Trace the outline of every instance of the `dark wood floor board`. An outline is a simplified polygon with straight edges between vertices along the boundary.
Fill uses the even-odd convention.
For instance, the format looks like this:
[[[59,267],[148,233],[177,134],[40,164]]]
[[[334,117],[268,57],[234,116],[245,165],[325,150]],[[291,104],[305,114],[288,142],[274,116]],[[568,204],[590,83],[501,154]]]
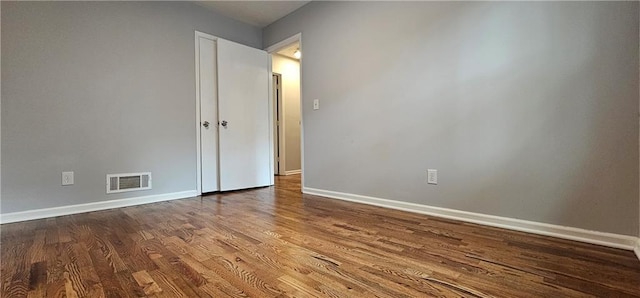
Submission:
[[[309,279],[303,278],[294,278],[288,275],[283,275],[278,279],[282,282],[278,286],[288,293],[288,297],[318,297],[318,292],[315,288],[320,286],[315,284],[315,282],[310,282]]]
[[[201,287],[205,284],[204,279],[198,279],[198,277],[190,274],[193,274],[191,269],[186,269],[182,264],[177,262],[180,259],[176,256],[169,257],[159,257],[152,259],[159,269],[155,273],[164,275],[169,284],[174,285],[181,291],[185,293],[189,297],[206,297],[211,296]],[[162,283],[160,283],[163,292],[171,291],[165,287],[162,287]]]
[[[312,272],[306,275],[316,286],[314,287],[317,291],[326,294],[323,296],[332,297],[363,297],[367,291],[355,284],[343,279],[339,280],[334,279],[330,276],[316,272]],[[370,296],[374,296],[374,294],[369,292]]]
[[[437,296],[443,297],[450,296],[465,296],[466,291],[461,288],[460,289],[448,286],[447,284],[430,282],[417,275],[414,275],[401,270],[403,269],[397,270],[384,266],[377,265],[375,266],[362,266],[360,269],[366,277],[381,284],[392,285],[399,291],[404,294],[410,294],[406,297]]]
[[[115,273],[109,264],[107,259],[104,258],[102,252],[99,248],[95,248],[88,251],[94,268],[100,279],[101,288],[104,293],[106,297],[129,297],[134,293],[127,293],[124,288],[122,288],[116,277]]]
[[[145,286],[140,286],[134,277],[132,272],[127,269],[123,270],[115,273],[115,278],[120,285],[121,288],[132,297],[145,297],[146,295],[145,290]]]
[[[589,264],[597,263],[609,268],[615,268],[615,271],[623,270],[634,273],[637,268],[633,263],[628,262],[628,259],[618,257],[614,254],[610,253],[604,253],[596,251],[592,253],[583,249],[577,250],[566,244],[562,245],[559,244],[551,246],[540,243],[521,241],[517,242],[509,241],[507,243],[509,247],[513,247],[522,254],[527,254],[539,260],[549,260],[553,262],[560,261],[560,263],[571,260]]]
[[[640,297],[640,263],[631,252],[622,250],[452,220],[301,194],[299,175],[276,177],[277,185],[272,187],[205,195],[200,197],[4,225],[0,226],[1,297],[370,297]]]
[[[9,295],[19,297],[27,294],[30,287],[33,287],[29,280],[31,267],[30,265],[27,245],[25,243],[21,243],[9,249],[6,257],[2,257],[3,261],[2,280],[3,283],[2,288],[3,292]],[[5,270],[5,266],[11,266]]]
[[[541,287],[540,285],[545,284],[545,277],[508,267],[504,267],[493,263],[482,262],[478,264],[487,270],[483,273],[471,272],[462,274],[457,280],[463,280],[470,285],[474,285],[474,288],[484,287],[483,291],[493,296],[507,296],[514,297],[518,296],[537,297],[563,297],[581,295],[585,293],[579,293],[563,287]],[[526,289],[526,293],[521,292]],[[486,285],[495,285],[488,287]]]
[[[31,292],[29,296],[40,295],[44,295],[42,297],[67,297],[72,295],[71,293],[67,293],[66,285],[66,281],[63,279],[61,279],[45,284],[46,290],[40,293],[36,292]],[[10,297],[22,297],[20,296],[7,296]]]
[[[428,267],[423,265],[424,263],[420,260],[415,260],[404,256],[400,258],[388,258],[395,253],[385,253],[381,251],[374,251],[362,249],[355,247],[346,247],[349,243],[344,240],[344,242],[336,241],[335,239],[331,242],[324,239],[319,239],[304,235],[297,235],[300,237],[292,238],[286,240],[295,245],[312,247],[315,252],[326,255],[334,259],[340,260],[343,262],[351,262],[356,264],[372,266],[378,264],[403,264],[424,272],[432,272],[440,270],[452,275],[457,273],[454,271],[440,266],[436,264]]]
[[[252,248],[243,248],[233,253],[220,256],[221,257],[233,261],[236,266],[241,270],[255,275],[259,279],[270,285],[278,284],[278,278],[287,271],[284,266],[276,267],[273,261],[263,254],[257,253],[260,247],[256,246]]]
[[[186,293],[174,282],[172,278],[165,274],[160,270],[155,270],[148,273],[151,277],[158,285],[162,290],[161,292],[156,294],[157,297],[188,297]]]
[[[69,255],[70,262],[66,264],[64,268],[67,273],[69,273],[68,277],[76,291],[81,294],[78,296],[84,296],[91,297],[90,293],[100,287],[95,286],[100,284],[100,278],[96,271],[87,248],[83,243],[75,243],[73,244],[64,244]]]
[[[280,290],[266,283],[258,278],[252,273],[238,268],[232,261],[222,257],[218,257],[207,260],[201,263],[212,272],[219,276],[234,287],[241,289],[249,296],[254,297],[274,297],[280,294]]]

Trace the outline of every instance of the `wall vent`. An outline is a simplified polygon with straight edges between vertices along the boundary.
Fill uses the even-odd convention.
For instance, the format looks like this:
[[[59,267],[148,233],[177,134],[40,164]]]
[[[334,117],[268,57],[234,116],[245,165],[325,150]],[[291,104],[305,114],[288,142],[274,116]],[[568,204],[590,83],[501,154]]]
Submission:
[[[112,193],[116,193],[132,191],[145,190],[152,188],[152,181],[150,172],[146,172],[142,173],[136,173],[114,174],[108,174],[106,177],[106,190],[107,194]]]

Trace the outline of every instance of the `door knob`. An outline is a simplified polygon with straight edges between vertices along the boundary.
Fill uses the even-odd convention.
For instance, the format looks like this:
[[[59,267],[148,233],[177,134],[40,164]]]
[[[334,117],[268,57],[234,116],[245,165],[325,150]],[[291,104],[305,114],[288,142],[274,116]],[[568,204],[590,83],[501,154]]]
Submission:
[[[224,119],[221,123],[221,124],[223,127],[227,127],[228,122],[225,120]]]
[[[206,128],[208,128],[210,123],[208,121],[204,121],[202,125]]]

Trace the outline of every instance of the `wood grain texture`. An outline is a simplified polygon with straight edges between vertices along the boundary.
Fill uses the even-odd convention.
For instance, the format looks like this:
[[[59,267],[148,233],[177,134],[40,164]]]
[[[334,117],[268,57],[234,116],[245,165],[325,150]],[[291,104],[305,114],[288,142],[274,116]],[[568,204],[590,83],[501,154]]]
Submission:
[[[276,187],[247,190],[96,212],[0,225],[1,247],[1,297],[7,297],[640,297],[640,263],[632,252],[571,241],[483,226],[394,210],[300,194],[300,175],[276,177]]]

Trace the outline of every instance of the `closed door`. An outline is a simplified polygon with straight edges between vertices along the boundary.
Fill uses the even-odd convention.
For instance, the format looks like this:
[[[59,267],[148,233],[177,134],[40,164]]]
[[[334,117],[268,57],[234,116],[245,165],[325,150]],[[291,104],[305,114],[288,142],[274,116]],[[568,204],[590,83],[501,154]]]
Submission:
[[[218,171],[218,104],[216,52],[216,41],[210,38],[202,37],[198,37],[198,43],[199,51],[197,57],[197,65],[199,68],[199,86],[198,90],[200,101],[200,122],[201,178],[202,192],[211,192],[219,190]]]
[[[269,87],[268,54],[264,51],[252,48],[218,38],[217,43],[218,112],[220,124],[219,129],[219,186],[221,191],[266,186],[271,184],[271,154],[269,104]]]

